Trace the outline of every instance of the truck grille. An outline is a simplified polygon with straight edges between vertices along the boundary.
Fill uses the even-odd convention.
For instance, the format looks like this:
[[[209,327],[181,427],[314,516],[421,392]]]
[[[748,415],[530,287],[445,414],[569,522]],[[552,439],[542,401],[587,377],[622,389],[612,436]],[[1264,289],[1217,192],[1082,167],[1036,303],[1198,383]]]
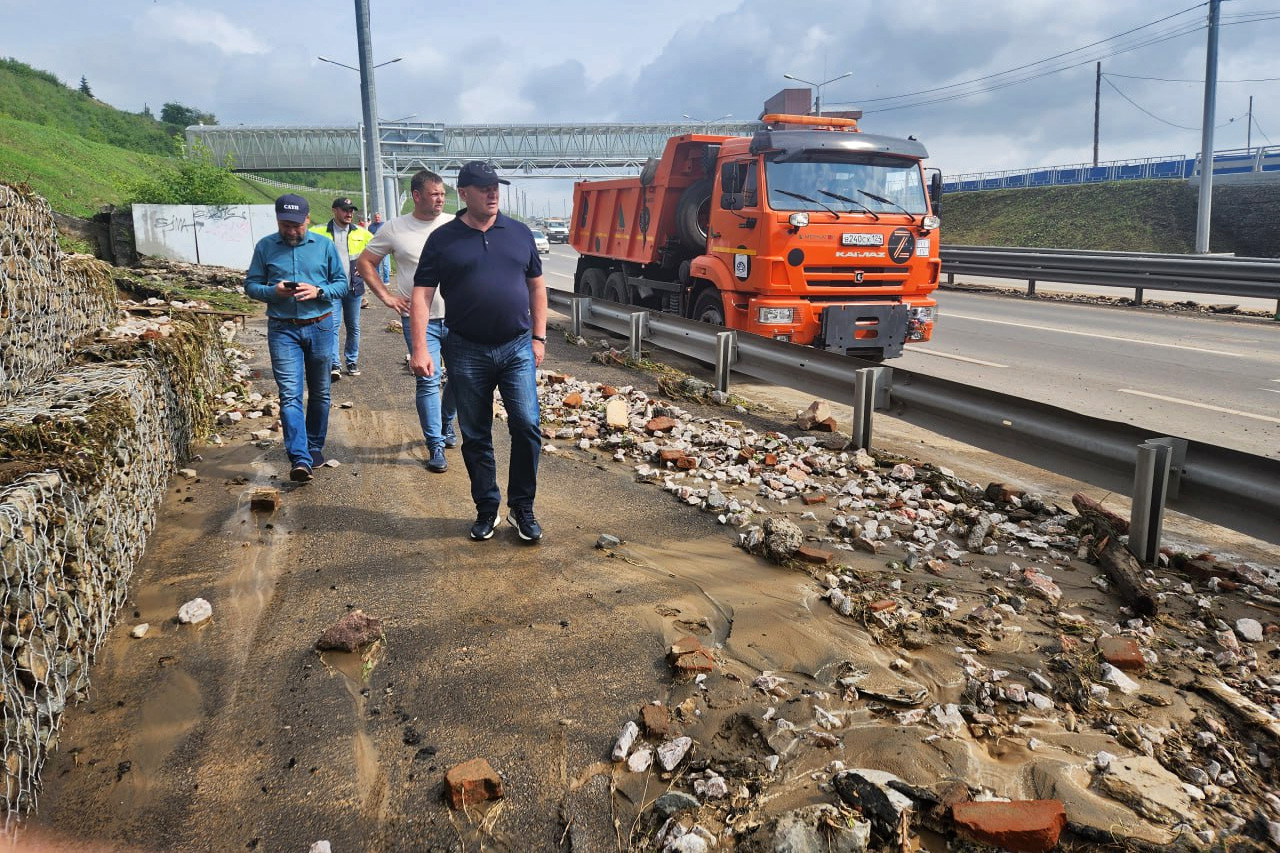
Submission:
[[[900,267],[870,266],[806,266],[804,270],[806,277],[806,283],[809,288],[897,288],[905,285],[905,270]],[[862,273],[862,281],[857,280],[858,273]]]

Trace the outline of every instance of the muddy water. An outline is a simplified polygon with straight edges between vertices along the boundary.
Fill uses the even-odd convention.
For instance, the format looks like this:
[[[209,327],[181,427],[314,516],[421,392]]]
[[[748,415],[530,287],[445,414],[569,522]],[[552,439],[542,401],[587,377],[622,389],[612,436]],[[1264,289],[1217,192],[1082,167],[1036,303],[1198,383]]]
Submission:
[[[365,723],[370,677],[385,653],[385,645],[379,642],[362,653],[325,652],[319,656],[331,675],[340,678],[352,704],[352,765],[355,771],[357,793],[364,812],[376,815],[385,812],[387,791],[379,753],[370,736]]]

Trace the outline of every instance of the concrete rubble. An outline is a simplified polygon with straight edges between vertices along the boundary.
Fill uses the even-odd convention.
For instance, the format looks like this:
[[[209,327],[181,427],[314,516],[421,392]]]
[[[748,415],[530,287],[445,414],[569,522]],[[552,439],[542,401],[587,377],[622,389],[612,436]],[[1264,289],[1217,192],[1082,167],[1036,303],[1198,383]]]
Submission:
[[[849,661],[820,678],[747,671],[691,637],[670,648],[674,676],[668,703],[649,704],[625,727],[613,753],[623,778],[658,776],[671,790],[636,819],[649,820],[656,850],[730,849],[755,851],[907,849],[922,830],[1028,852],[1053,849],[1060,833],[1087,850],[1122,839],[1135,849],[1199,850],[1230,842],[1235,850],[1270,849],[1280,835],[1280,619],[1280,568],[1169,548],[1140,580],[1158,602],[1160,616],[1143,618],[1126,603],[1094,560],[1095,530],[1083,516],[1004,483],[980,487],[929,463],[850,448],[841,434],[751,429],[743,407],[704,415],[633,386],[615,387],[544,372],[539,381],[547,451],[626,466],[634,477],[737,532],[739,547],[785,570],[809,576],[811,595],[849,625]],[[911,777],[874,770],[847,771],[838,756],[870,726],[879,729],[879,756],[916,749],[933,770]],[[772,814],[766,805],[786,779],[803,773],[827,793],[821,806]],[[1021,755],[1019,773],[983,775],[979,768],[992,757]],[[709,666],[696,674],[674,664],[699,649]],[[830,414],[815,402],[800,420],[814,427]],[[710,707],[719,708],[720,733],[699,730]],[[711,400],[705,387],[684,398],[705,409]],[[618,537],[600,537],[597,549],[625,549]],[[621,365],[617,352],[594,359]]]

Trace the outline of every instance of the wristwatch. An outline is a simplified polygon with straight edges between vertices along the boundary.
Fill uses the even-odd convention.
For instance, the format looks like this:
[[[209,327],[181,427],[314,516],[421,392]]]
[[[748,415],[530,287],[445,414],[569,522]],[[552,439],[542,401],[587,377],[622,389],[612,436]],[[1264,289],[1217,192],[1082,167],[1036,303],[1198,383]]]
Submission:
[[[532,340],[541,342],[545,344],[547,342],[547,338],[544,336],[532,335]]]

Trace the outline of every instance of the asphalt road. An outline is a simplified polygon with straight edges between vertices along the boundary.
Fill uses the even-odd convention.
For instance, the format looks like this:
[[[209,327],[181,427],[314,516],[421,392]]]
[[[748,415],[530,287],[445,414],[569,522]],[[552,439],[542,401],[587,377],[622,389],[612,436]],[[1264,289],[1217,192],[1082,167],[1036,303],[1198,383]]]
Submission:
[[[1280,324],[1274,321],[1025,299],[1012,295],[966,293],[948,290],[939,292],[940,318],[932,342],[912,347],[895,365],[943,378],[1018,395],[1101,418],[1133,423],[1160,435],[1179,436],[1280,459]],[[556,245],[543,261],[548,283],[552,288],[570,289],[577,254],[568,246]]]

